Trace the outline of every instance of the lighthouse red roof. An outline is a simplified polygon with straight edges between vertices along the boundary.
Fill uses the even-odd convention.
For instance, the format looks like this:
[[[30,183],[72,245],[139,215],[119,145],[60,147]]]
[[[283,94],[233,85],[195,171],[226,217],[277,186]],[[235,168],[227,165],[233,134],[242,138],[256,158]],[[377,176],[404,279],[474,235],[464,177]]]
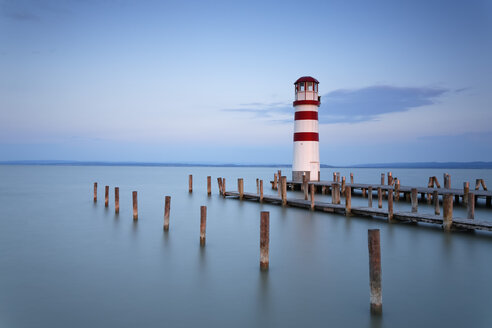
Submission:
[[[296,84],[302,82],[314,82],[319,84],[319,81],[314,78],[310,76],[302,76],[304,77],[300,77],[294,84]]]

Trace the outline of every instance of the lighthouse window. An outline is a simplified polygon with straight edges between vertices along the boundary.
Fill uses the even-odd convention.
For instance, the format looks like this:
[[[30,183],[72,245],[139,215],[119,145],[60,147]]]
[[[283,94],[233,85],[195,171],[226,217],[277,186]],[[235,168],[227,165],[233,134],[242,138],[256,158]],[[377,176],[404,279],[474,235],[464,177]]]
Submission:
[[[314,84],[314,91],[317,92],[318,92],[318,85],[316,84]]]
[[[300,91],[303,92],[305,91],[305,86],[304,82],[301,82],[300,85]]]
[[[307,82],[307,91],[313,91],[313,83],[311,82]]]

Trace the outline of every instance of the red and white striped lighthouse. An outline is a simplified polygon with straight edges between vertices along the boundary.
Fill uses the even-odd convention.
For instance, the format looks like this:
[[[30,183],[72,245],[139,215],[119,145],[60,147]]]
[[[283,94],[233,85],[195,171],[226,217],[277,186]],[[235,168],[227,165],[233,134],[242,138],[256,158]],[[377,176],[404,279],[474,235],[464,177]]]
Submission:
[[[317,181],[320,172],[319,151],[318,114],[318,108],[320,105],[320,98],[318,95],[318,81],[312,77],[308,76],[300,77],[295,83],[295,100],[293,104],[295,111],[294,138],[293,136],[294,145],[292,171],[292,181],[302,181],[303,174],[307,176],[308,181]]]

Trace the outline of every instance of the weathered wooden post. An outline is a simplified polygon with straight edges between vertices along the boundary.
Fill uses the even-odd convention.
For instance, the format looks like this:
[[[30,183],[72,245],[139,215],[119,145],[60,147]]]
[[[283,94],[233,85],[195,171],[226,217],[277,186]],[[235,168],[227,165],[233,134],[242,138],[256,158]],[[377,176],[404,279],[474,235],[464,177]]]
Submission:
[[[388,191],[388,222],[391,223],[392,223],[393,219],[393,188],[389,188]]]
[[[238,187],[239,199],[242,200],[244,195],[244,182],[242,178],[238,178]]]
[[[346,179],[344,175],[342,178],[342,183],[341,192],[344,193],[345,191],[346,183]]]
[[[434,201],[435,215],[440,215],[439,197],[438,191],[436,190],[434,190],[433,195]]]
[[[282,205],[285,206],[287,203],[287,191],[286,176],[282,176],[281,179],[282,194],[281,192]]]
[[[350,183],[353,184],[354,184],[354,176],[352,172],[350,174]]]
[[[257,177],[256,182],[257,194],[258,196],[260,192],[259,191],[259,180]]]
[[[206,223],[207,211],[207,207],[205,206],[201,206],[200,209],[200,244],[201,246],[205,246],[206,240]]]
[[[433,188],[434,184],[434,177],[429,177],[428,184],[428,188]],[[427,193],[427,204],[431,204],[431,193]]]
[[[211,176],[207,176],[207,195],[210,196],[211,194]]]
[[[279,181],[282,175],[281,172],[281,170],[278,170],[278,174],[277,172],[278,176]]]
[[[336,172],[333,172],[333,182],[336,182],[337,181],[337,177]]]
[[[94,192],[93,201],[96,202],[97,202],[97,182],[94,182]]]
[[[487,187],[485,183],[484,179],[480,179],[481,181],[481,183],[483,190],[487,191]]]
[[[193,177],[190,173],[189,178],[189,193],[192,193],[193,189]]]
[[[451,179],[449,174],[448,173],[444,173],[443,177],[444,179],[444,188],[449,189],[451,188]]]
[[[340,183],[340,172],[337,172],[337,176],[335,177],[337,177],[337,181],[336,182]]]
[[[260,202],[263,202],[263,180],[260,180]]]
[[[382,314],[382,282],[381,284],[382,277],[381,262],[380,239],[380,233],[379,229],[369,229],[368,234],[369,265],[370,291],[370,303],[371,313],[376,314]]]
[[[389,186],[393,185],[393,178],[392,173],[391,171],[387,173],[388,177],[388,185],[391,185]]]
[[[372,186],[369,186],[368,191],[368,207],[372,208],[373,193]]]
[[[468,195],[470,190],[469,186],[469,182],[464,182],[463,185],[463,204],[467,205],[468,203]]]
[[[453,195],[451,194],[444,194],[443,197],[443,228],[446,232],[451,230],[452,223],[453,207]],[[445,186],[446,188],[446,183]]]
[[[138,213],[137,196],[137,191],[133,191],[132,193],[133,203],[133,219],[134,221],[138,220]]]
[[[332,204],[336,204],[336,193],[335,195],[337,187],[337,185],[335,181],[333,184],[332,182],[331,188],[331,192]]]
[[[119,187],[115,187],[114,189],[115,195],[115,213],[118,214],[119,212]]]
[[[308,194],[309,186],[307,180],[305,180],[303,184],[304,184],[303,191],[304,189],[304,199],[307,200],[308,200]]]
[[[467,203],[467,219],[473,220],[475,215],[475,197],[474,193],[470,192],[469,194],[468,192]]]
[[[395,195],[396,201],[399,201],[400,197],[400,183],[399,179],[396,179],[395,188]]]
[[[218,185],[219,195],[222,195],[222,186],[221,188],[222,178],[220,177],[218,177],[217,180]]]
[[[226,179],[224,178],[222,178],[222,190],[223,196],[225,199],[226,193]]]
[[[311,184],[310,187],[310,192],[311,206],[311,210],[314,210],[315,204],[315,188],[314,184]]]
[[[382,208],[382,188],[380,187],[378,187],[378,208]]]
[[[109,203],[109,186],[105,186],[105,207],[108,207]]]
[[[171,197],[169,196],[165,196],[165,200],[164,219],[164,227],[163,225],[164,231],[168,231],[169,229],[170,208]]]
[[[365,198],[366,196],[366,188],[362,188],[362,197]]]
[[[412,188],[411,191],[411,212],[413,213],[417,213],[418,211],[418,195],[417,190],[416,188]]]
[[[268,270],[269,266],[269,212],[265,211],[260,212],[260,270]]]
[[[385,174],[383,173],[381,173],[381,185],[385,185]]]
[[[346,186],[345,191],[345,212],[346,216],[350,216],[351,214],[351,188],[350,186]]]
[[[479,190],[479,188],[481,183],[481,179],[476,179],[475,190]]]
[[[277,173],[274,173],[274,179],[272,187],[272,189],[276,190],[277,188]]]

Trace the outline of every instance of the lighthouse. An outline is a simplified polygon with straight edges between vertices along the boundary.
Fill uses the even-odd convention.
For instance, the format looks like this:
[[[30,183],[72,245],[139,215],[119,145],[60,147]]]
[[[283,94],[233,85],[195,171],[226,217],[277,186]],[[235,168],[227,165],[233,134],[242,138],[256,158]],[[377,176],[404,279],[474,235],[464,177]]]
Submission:
[[[314,78],[309,76],[300,77],[295,83],[295,100],[293,104],[295,110],[293,142],[294,141],[292,172],[292,180],[296,182],[302,182],[304,174],[308,181],[318,181],[320,169],[319,155],[318,108],[320,105],[320,98],[318,95],[318,86],[319,82]]]

